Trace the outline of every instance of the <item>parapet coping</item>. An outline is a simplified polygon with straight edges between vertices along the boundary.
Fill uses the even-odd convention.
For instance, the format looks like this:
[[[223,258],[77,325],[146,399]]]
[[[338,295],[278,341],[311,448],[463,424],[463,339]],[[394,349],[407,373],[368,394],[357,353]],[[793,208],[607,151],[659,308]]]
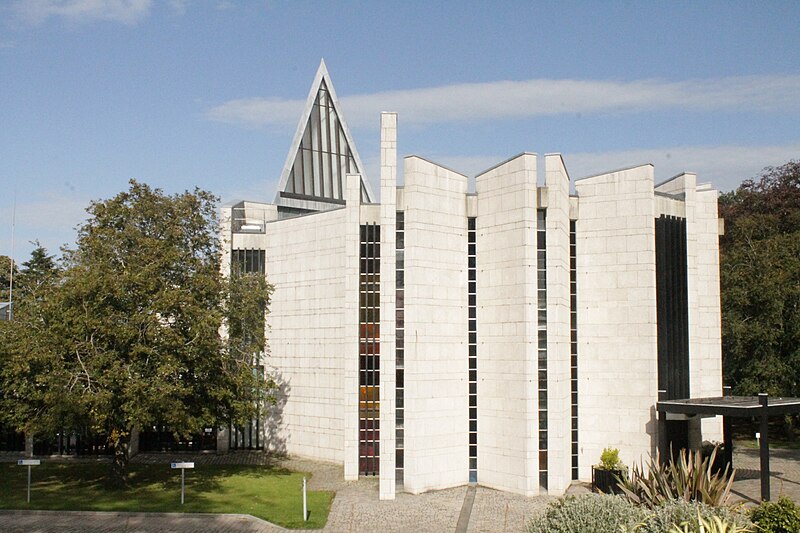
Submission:
[[[647,166],[654,167],[654,163],[646,163],[642,164],[636,165],[631,166],[598,173],[576,179],[575,182],[593,178],[609,174],[626,171]]]
[[[481,176],[491,171],[512,161],[524,155],[530,155],[537,156],[537,153],[531,152],[523,151],[502,161],[483,171],[475,175],[476,179]]]

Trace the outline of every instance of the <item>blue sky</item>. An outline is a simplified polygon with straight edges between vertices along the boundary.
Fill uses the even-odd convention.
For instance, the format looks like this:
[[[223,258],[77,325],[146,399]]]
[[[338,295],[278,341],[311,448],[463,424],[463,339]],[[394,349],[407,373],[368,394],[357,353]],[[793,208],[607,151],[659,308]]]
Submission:
[[[52,250],[72,242],[89,201],[114,196],[132,177],[172,193],[201,186],[227,201],[245,198],[270,202],[304,102],[321,57],[325,60],[370,180],[377,181],[379,111],[397,111],[399,155],[418,154],[471,176],[519,152],[562,153],[572,178],[648,162],[655,163],[658,181],[685,170],[725,191],[764,168],[800,157],[800,2],[345,2],[185,0],[3,0],[0,9],[0,254],[10,255],[12,210],[16,198],[15,257],[24,261],[35,238]]]

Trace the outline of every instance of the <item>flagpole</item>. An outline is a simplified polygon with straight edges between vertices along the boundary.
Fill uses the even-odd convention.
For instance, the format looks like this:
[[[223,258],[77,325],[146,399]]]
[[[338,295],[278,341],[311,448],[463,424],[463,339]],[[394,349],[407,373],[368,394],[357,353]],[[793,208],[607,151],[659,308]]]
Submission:
[[[16,204],[16,189],[14,195],[12,213],[11,236],[11,250],[10,263],[9,286],[9,307],[8,316],[9,320],[13,320],[13,293],[14,271],[14,248],[15,226]]]

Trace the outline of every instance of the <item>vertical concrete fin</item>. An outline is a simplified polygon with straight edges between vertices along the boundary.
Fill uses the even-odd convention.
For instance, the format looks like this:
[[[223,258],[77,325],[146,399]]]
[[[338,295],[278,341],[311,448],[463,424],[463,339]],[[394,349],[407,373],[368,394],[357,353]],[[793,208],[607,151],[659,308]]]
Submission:
[[[478,481],[481,485],[531,496],[539,494],[538,412],[537,373],[537,158],[536,154],[524,153],[500,164],[476,176],[477,209],[476,234],[477,367],[478,380],[477,395],[477,451]]]
[[[404,159],[405,232],[405,383],[405,438],[404,489],[413,493],[465,484],[468,480],[468,402],[466,391],[468,326],[467,319],[467,232],[466,209],[467,177],[413,155]]]
[[[344,476],[346,480],[354,480],[358,478],[359,466],[359,318],[359,260],[361,176],[357,174],[347,174],[346,179],[345,283],[344,337],[345,341],[344,380],[344,407],[343,411],[344,421]]]
[[[571,482],[571,395],[570,312],[570,236],[569,201],[570,181],[561,154],[547,154],[545,158],[545,183],[548,193],[548,203],[546,219],[547,353],[548,411],[548,491],[553,494],[563,494]]]
[[[578,259],[577,270],[577,315],[580,369],[578,386],[579,406],[579,476],[585,481],[591,478],[591,465],[596,464],[604,447],[619,448],[622,460],[629,465],[654,450],[656,443],[656,425],[653,407],[657,400],[657,326],[655,252],[655,197],[652,165],[644,165],[577,180],[575,184],[579,200],[580,217],[576,225]]]
[[[381,205],[380,212],[381,237],[380,334],[380,477],[379,496],[381,500],[394,499],[396,487],[395,465],[396,457],[396,429],[395,425],[396,393],[396,267],[396,193],[397,153],[396,138],[397,115],[393,113],[381,113],[380,168]]]

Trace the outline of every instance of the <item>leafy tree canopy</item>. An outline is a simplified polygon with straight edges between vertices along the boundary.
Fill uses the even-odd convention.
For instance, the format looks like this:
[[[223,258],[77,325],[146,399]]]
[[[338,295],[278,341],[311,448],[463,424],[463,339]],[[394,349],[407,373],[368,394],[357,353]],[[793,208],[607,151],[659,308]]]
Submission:
[[[93,202],[87,210],[91,218],[79,229],[76,249],[65,251],[63,271],[55,275],[51,258],[37,249],[25,266],[26,296],[21,300],[16,317],[0,350],[6,357],[0,365],[2,409],[16,428],[31,432],[49,432],[64,427],[88,427],[107,436],[115,451],[115,473],[123,480],[131,430],[159,423],[185,434],[225,422],[240,422],[252,416],[265,393],[264,375],[254,371],[254,353],[264,350],[263,319],[271,288],[262,277],[243,291],[238,285],[248,278],[224,279],[220,272],[220,245],[217,238],[216,197],[202,190],[171,195],[131,180],[129,189],[106,201]],[[224,316],[234,314],[239,322],[258,315],[261,334],[241,340],[248,327],[240,326],[230,344],[247,349],[232,350],[220,334]]]
[[[18,298],[22,294],[29,294],[34,295],[54,281],[55,277],[59,274],[59,267],[54,257],[48,254],[47,250],[37,241],[33,241],[35,248],[31,253],[31,257],[26,261],[21,264],[22,268],[18,275],[15,276],[15,290]]]
[[[758,179],[745,181],[736,191],[722,195],[719,202],[721,216],[725,219],[726,231],[721,240],[721,267],[724,367],[726,378],[739,394],[769,393],[773,395],[800,395],[800,162],[792,161],[780,167],[766,169]]]
[[[11,276],[12,262],[10,257],[4,255],[0,255],[0,302],[7,302],[9,299],[9,293],[11,282]],[[16,276],[17,266],[15,263],[14,268],[14,273]]]

